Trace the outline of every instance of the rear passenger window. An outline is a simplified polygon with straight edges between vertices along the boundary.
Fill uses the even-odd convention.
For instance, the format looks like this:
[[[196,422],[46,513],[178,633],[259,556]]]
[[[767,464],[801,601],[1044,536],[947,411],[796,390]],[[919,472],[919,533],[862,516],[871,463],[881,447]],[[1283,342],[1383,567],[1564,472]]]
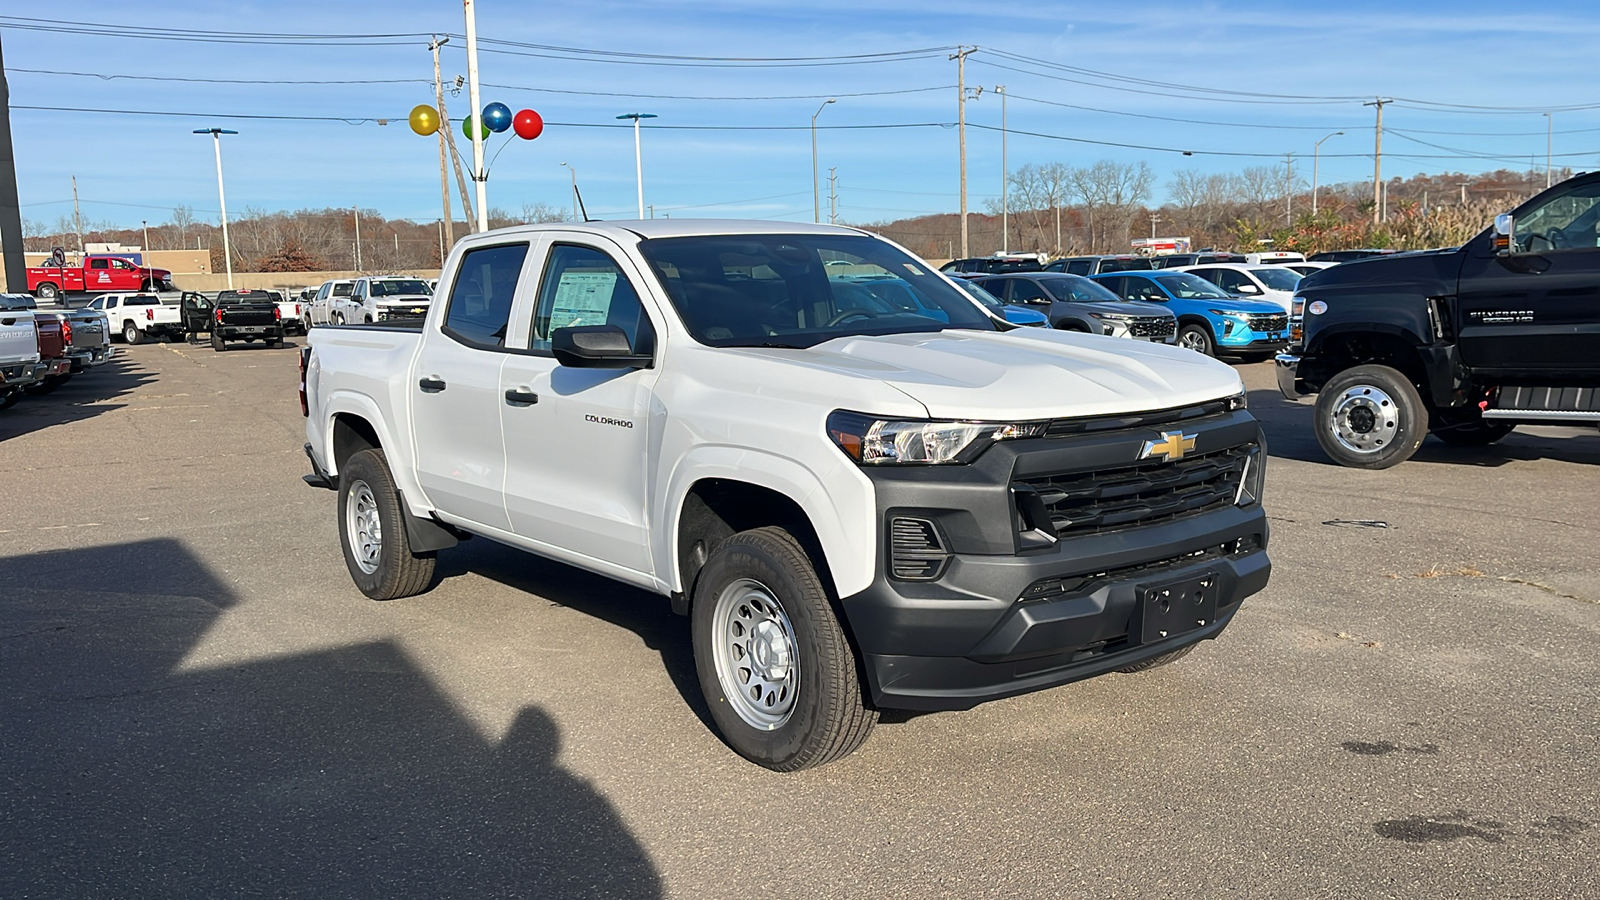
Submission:
[[[1086,260],[1069,262],[1066,268],[1066,273],[1086,276],[1091,274],[1092,261]]]
[[[553,331],[565,327],[613,325],[622,328],[635,352],[652,352],[654,333],[633,285],[610,256],[594,248],[559,244],[553,247],[543,277],[529,345],[530,349],[549,350]]]
[[[504,347],[515,289],[528,249],[527,243],[471,249],[464,256],[451,289],[443,331],[464,343],[489,349]]]

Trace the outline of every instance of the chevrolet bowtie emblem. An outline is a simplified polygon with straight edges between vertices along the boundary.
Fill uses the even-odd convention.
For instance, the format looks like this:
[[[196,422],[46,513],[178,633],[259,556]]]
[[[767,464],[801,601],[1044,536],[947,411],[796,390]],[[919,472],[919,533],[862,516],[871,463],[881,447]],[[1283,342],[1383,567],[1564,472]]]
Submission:
[[[1161,457],[1168,461],[1178,461],[1195,448],[1196,435],[1186,435],[1181,432],[1164,432],[1161,440],[1147,440],[1144,444],[1139,459]]]

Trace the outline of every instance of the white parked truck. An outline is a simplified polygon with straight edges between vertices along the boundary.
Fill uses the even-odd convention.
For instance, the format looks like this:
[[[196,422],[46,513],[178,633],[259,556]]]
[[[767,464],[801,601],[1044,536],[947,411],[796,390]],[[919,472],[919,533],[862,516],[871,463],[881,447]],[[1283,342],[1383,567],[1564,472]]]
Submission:
[[[136,345],[148,340],[168,339],[179,340],[185,335],[179,305],[165,304],[156,293],[108,293],[97,296],[88,304],[88,308],[104,312],[109,322],[109,334],[121,336],[127,344]]]
[[[453,249],[423,325],[315,328],[301,356],[311,484],[336,489],[338,530],[351,578],[369,598],[394,599],[429,589],[437,555],[470,534],[485,537],[664,595],[690,622],[699,682],[721,735],[738,754],[772,769],[792,771],[838,759],[863,743],[882,708],[948,710],[1111,672],[1135,672],[1171,661],[1219,633],[1268,576],[1263,435],[1231,367],[1178,348],[999,323],[920,259],[882,238],[846,227],[679,219],[510,228],[463,238]]]

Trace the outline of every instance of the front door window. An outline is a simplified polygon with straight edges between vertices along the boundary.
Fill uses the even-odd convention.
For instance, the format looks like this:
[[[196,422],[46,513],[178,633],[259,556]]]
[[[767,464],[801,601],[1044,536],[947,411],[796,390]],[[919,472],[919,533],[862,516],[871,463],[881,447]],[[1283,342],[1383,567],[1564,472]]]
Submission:
[[[1536,208],[1521,215],[1515,222],[1515,253],[1543,252],[1573,249],[1594,249],[1600,246],[1600,237],[1597,233],[1597,222],[1600,218],[1600,181],[1577,185],[1571,190],[1545,200]]]

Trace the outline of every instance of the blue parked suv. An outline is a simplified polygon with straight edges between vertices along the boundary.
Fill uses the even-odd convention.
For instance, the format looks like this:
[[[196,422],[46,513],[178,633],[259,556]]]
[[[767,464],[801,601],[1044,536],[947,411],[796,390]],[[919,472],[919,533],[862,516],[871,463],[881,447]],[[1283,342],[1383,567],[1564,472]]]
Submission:
[[[1093,279],[1125,299],[1164,304],[1176,316],[1178,324],[1178,344],[1209,355],[1227,354],[1261,358],[1269,358],[1289,344],[1289,317],[1280,304],[1265,301],[1244,299],[1227,293],[1212,283],[1191,274],[1155,270],[1148,272],[1123,272],[1098,276]]]

